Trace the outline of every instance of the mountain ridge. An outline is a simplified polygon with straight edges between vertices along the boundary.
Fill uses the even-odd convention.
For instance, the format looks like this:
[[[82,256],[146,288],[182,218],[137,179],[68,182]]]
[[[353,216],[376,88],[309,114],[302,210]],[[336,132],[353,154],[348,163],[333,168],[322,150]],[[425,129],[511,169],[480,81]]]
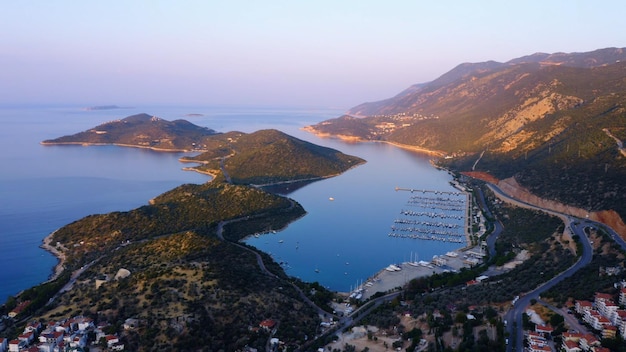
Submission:
[[[596,50],[591,52],[577,53],[555,53],[551,54],[543,53],[537,53],[513,59],[503,63],[498,62],[493,60],[484,62],[474,63],[461,63],[449,71],[443,74],[433,81],[415,84],[391,98],[379,101],[360,104],[348,110],[346,114],[357,116],[367,116],[385,113],[396,113],[396,111],[390,111],[383,109],[386,104],[393,104],[398,105],[397,99],[404,98],[411,94],[422,93],[422,90],[427,89],[437,88],[463,78],[471,74],[479,74],[483,72],[491,71],[509,66],[523,64],[536,64],[540,66],[555,66],[582,67],[591,68],[626,60],[626,52],[625,48],[606,48]]]
[[[626,159],[617,145],[626,138],[626,53],[623,48],[607,48],[585,53],[532,54],[503,63],[490,62],[474,64],[461,64],[432,82],[412,86],[392,98],[372,103],[365,103],[350,109],[346,115],[306,127],[315,134],[369,141],[382,141],[439,152],[446,157],[439,160],[440,165],[456,171],[485,171],[501,179],[513,177],[525,188],[543,198],[554,199],[589,211],[614,210],[626,219],[626,208],[618,195],[626,193]]]

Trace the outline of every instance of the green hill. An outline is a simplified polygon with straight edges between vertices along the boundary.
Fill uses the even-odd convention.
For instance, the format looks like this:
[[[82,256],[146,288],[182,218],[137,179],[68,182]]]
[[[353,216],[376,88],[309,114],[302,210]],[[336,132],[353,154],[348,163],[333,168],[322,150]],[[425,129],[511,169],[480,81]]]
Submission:
[[[237,231],[226,225],[224,236],[236,240],[253,233],[267,231],[266,223],[277,229],[305,214],[302,206],[290,200],[252,187],[231,185],[214,181],[201,185],[182,185],[156,198],[148,205],[129,211],[89,216],[63,227],[54,233],[53,241],[66,257],[67,270],[88,268],[71,292],[60,296],[54,304],[39,311],[37,316],[48,319],[76,315],[97,316],[114,324],[120,324],[130,317],[142,322],[137,329],[125,335],[128,347],[133,350],[195,350],[200,347],[212,350],[236,350],[246,345],[262,348],[269,337],[269,332],[257,329],[261,320],[272,319],[281,323],[280,337],[290,343],[303,343],[305,334],[313,336],[319,322],[315,309],[301,301],[300,293],[289,283],[283,271],[269,256],[263,255],[265,265],[271,273],[262,270],[254,253],[217,236],[218,223],[236,219]],[[122,279],[113,278],[120,269],[127,269],[131,275]],[[104,282],[96,288],[96,279]]]
[[[276,130],[262,130],[249,134],[234,132],[213,136],[210,143],[211,149],[204,153],[185,160],[194,161],[200,161],[204,163],[197,170],[214,173],[220,168],[220,160],[224,157],[223,168],[233,184],[253,184],[260,185],[301,180],[313,180],[337,175],[365,161],[357,157],[346,155],[336,150],[317,145],[298,139]]]
[[[153,116],[144,113],[130,116],[120,120],[116,120],[105,123],[83,132],[50,140],[42,141],[43,145],[64,144],[113,144],[149,148],[163,150],[175,150],[185,151],[202,149],[205,138],[216,134],[216,132],[208,128],[195,125],[185,120],[179,120],[169,121]]]

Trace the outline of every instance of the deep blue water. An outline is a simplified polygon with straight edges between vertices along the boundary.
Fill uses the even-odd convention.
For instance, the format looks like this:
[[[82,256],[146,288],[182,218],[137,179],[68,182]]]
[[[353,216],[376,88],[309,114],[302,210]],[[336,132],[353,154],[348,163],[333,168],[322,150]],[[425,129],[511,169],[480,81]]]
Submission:
[[[308,214],[278,233],[249,238],[248,242],[273,255],[276,260],[285,262],[288,274],[310,281],[318,281],[331,289],[344,291],[390,264],[409,260],[412,253],[425,260],[461,246],[457,244],[387,237],[393,222],[406,207],[411,193],[394,190],[396,186],[402,187],[439,190],[453,190],[449,184],[450,176],[428,164],[428,157],[380,143],[347,144],[333,139],[320,139],[299,129],[304,126],[341,115],[342,111],[331,109],[314,109],[195,107],[142,107],[114,110],[86,111],[79,107],[0,107],[0,197],[0,264],[4,269],[0,271],[0,300],[46,280],[57,261],[53,256],[39,248],[43,238],[59,227],[90,214],[129,210],[144,205],[154,196],[184,183],[201,183],[209,180],[206,176],[181,170],[185,165],[178,161],[182,153],[162,153],[141,149],[110,146],[41,146],[40,141],[85,130],[107,121],[145,112],[170,120],[184,118],[196,124],[223,132],[235,130],[249,132],[267,128],[275,128],[302,139],[337,149],[367,159],[367,163],[336,177],[313,183],[288,194],[303,205]],[[194,113],[203,116],[185,116]]]

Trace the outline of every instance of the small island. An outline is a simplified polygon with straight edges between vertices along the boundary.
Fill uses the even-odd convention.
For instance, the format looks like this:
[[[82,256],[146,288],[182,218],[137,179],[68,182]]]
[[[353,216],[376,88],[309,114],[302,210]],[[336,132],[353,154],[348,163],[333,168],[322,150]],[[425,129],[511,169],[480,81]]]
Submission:
[[[90,145],[115,145],[145,148],[164,151],[184,151],[203,150],[206,138],[218,133],[213,130],[205,127],[201,127],[182,119],[171,121],[143,113],[107,122],[85,131],[41,142],[44,145],[60,145],[67,144]]]
[[[96,105],[98,106],[93,106],[87,107],[83,110],[89,111],[106,110],[122,109],[126,109],[128,107],[121,107],[117,105]]]

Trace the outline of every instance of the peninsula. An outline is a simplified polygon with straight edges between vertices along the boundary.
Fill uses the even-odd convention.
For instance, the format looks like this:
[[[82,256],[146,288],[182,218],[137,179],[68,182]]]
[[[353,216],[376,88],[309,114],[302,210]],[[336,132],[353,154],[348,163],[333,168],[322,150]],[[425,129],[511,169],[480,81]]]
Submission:
[[[60,259],[57,274],[53,280],[28,290],[10,303],[25,302],[19,316],[48,321],[57,317],[78,315],[122,323],[130,319],[137,322],[137,328],[124,333],[125,346],[131,350],[146,349],[190,350],[200,347],[212,350],[236,350],[246,346],[264,347],[272,331],[254,328],[267,321],[280,322],[284,340],[295,345],[304,345],[307,336],[315,336],[323,312],[312,301],[332,312],[327,306],[329,293],[324,287],[288,277],[280,266],[267,254],[254,251],[238,242],[247,236],[279,230],[307,213],[301,205],[291,199],[268,192],[257,186],[276,183],[313,180],[333,176],[365,162],[359,158],[297,139],[275,130],[265,130],[248,134],[237,132],[219,133],[181,121],[170,122],[142,114],[115,121],[75,135],[44,142],[44,144],[110,144],[146,147],[143,143],[165,130],[177,132],[168,135],[173,149],[184,148],[193,140],[202,153],[185,161],[200,163],[199,171],[213,174],[213,180],[204,184],[184,184],[152,199],[149,204],[130,211],[91,215],[64,226],[48,236],[43,245]],[[161,139],[154,146],[167,144]]]

